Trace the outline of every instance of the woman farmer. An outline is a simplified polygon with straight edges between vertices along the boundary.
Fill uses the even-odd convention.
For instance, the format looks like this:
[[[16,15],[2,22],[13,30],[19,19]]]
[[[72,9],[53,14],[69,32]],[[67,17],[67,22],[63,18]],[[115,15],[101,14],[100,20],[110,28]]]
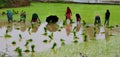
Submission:
[[[25,22],[26,18],[26,14],[25,11],[22,10],[20,16],[20,23],[21,21]]]
[[[12,10],[7,10],[7,14],[8,22],[12,21],[11,22],[13,21],[13,15],[11,11]]]
[[[72,22],[71,18],[72,14],[71,10],[68,6],[67,8],[66,13],[66,20],[70,20],[70,22]]]
[[[97,16],[96,14],[95,19],[94,25],[98,24],[96,25],[101,25],[101,23],[100,16],[98,15]]]
[[[38,14],[34,13],[33,13],[31,22],[33,23],[40,22],[41,22],[38,16]]]
[[[81,18],[80,14],[77,13],[76,16],[77,25],[76,26],[76,31],[78,32],[80,29],[81,24],[80,26]]]
[[[79,15],[77,12],[76,17],[77,24],[80,24],[81,18],[80,13]]]
[[[110,13],[108,9],[105,14],[105,20],[104,25],[108,25],[109,27],[109,21]]]

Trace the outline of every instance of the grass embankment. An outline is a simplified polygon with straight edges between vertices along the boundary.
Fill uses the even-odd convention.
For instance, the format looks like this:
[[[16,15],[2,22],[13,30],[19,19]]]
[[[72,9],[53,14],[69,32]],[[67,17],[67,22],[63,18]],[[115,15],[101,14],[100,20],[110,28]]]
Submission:
[[[110,22],[111,26],[112,25],[120,24],[119,17],[120,19],[120,10],[119,12],[120,8],[119,5],[101,5],[95,4],[97,5],[89,4],[75,4],[59,3],[31,3],[31,6],[26,7],[12,8],[5,8],[0,10],[0,12],[1,12],[5,11],[6,13],[6,10],[10,9],[11,10],[15,10],[20,12],[22,10],[26,11],[27,17],[27,21],[30,21],[33,13],[38,13],[39,17],[43,23],[44,22],[45,22],[46,17],[50,15],[57,15],[61,21],[65,19],[65,15],[66,7],[69,6],[71,8],[72,12],[72,18],[75,22],[76,17],[75,19],[75,15],[76,13],[80,13],[80,14],[82,18],[82,20],[85,20],[88,24],[92,24],[94,22],[94,18],[96,14],[99,14],[101,18],[102,24],[104,23],[104,18],[106,10],[107,9],[109,9],[111,13]],[[5,16],[0,16],[0,20],[7,20],[7,17]],[[19,15],[14,15],[14,20],[19,20]]]

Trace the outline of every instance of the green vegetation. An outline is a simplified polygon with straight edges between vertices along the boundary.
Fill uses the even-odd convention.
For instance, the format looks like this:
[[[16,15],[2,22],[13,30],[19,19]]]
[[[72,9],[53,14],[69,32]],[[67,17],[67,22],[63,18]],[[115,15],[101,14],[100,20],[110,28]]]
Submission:
[[[92,24],[93,24],[95,15],[98,14],[101,16],[102,25],[104,21],[104,17],[106,9],[110,9],[111,14],[110,21],[111,26],[107,28],[111,29],[114,28],[112,25],[118,25],[115,27],[118,27],[120,23],[119,18],[120,13],[119,9],[120,9],[119,5],[97,5],[81,4],[73,4],[57,3],[31,3],[31,6],[26,7],[14,8],[7,8],[1,9],[0,13],[5,12],[6,12],[7,9],[16,10],[18,10],[20,12],[22,10],[26,11],[27,17],[27,21],[30,21],[33,13],[35,12],[39,14],[39,18],[40,18],[42,22],[45,22],[46,17],[52,14],[53,15],[57,15],[61,21],[65,19],[65,15],[66,7],[69,6],[71,8],[72,12],[72,18],[74,22],[76,20],[75,15],[76,13],[80,13],[81,16],[83,21],[83,26],[87,24],[85,23]],[[37,57],[80,57],[80,54],[85,55],[89,57],[119,57],[120,49],[120,45],[119,47],[120,41],[120,37],[119,33],[117,36],[110,36],[110,38],[106,38],[103,40],[92,40],[88,41],[88,34],[87,36],[85,31],[83,34],[84,40],[88,42],[78,43],[76,32],[73,32],[75,40],[73,42],[78,44],[76,44],[64,45],[66,44],[64,39],[60,39],[62,47],[58,48],[57,49],[57,44],[58,43],[54,42],[51,48],[52,50],[48,50],[49,51],[40,52],[36,53],[34,49],[35,49],[35,45],[31,45],[31,51],[31,52],[35,52],[35,55]],[[43,40],[44,43],[50,42],[53,38],[53,34],[52,32],[49,36],[47,32],[47,30],[45,26],[44,28],[44,35],[48,35],[48,36],[51,39],[49,40]],[[22,56],[22,48],[18,47],[14,50],[19,54],[17,55]],[[13,36],[9,35],[8,34],[8,30],[6,30],[6,34],[3,36],[6,38],[10,38]],[[33,41],[32,39],[27,39],[25,45],[26,46],[30,45],[28,44]],[[19,16],[20,15],[16,14],[14,15],[14,19],[18,21],[19,20]],[[3,17],[1,14],[0,19],[1,20],[7,20],[7,17],[4,15]],[[95,27],[94,32],[94,37],[97,32]],[[22,39],[22,35],[20,34],[19,33],[19,38]],[[23,52],[30,52],[30,50],[27,50],[27,49]],[[25,56],[26,54],[22,57],[30,57],[30,55],[26,56]],[[14,42],[13,40],[12,44],[16,44],[15,40]],[[30,31],[31,27],[30,28],[29,26],[28,31]],[[53,52],[52,49],[53,51],[54,49],[56,53]],[[19,28],[15,28],[18,29],[19,31]],[[63,28],[62,26],[61,29]],[[59,31],[61,31],[60,29]],[[110,35],[112,35],[111,33]]]
[[[113,36],[109,38],[108,38],[105,40],[97,40],[95,41],[93,40],[86,42],[75,44],[66,45],[56,49],[55,51],[57,52],[55,53],[51,50],[46,51],[42,52],[38,52],[38,54],[36,51],[35,56],[38,57],[80,57],[81,56],[81,52],[85,57],[85,55],[89,57],[120,57],[120,53],[119,55],[120,51],[119,47],[120,48],[119,43],[120,45],[120,43],[119,39],[120,40],[119,36],[120,37],[119,33],[118,36]],[[25,57],[30,57],[31,53],[30,55],[26,55]]]
[[[35,45],[31,45],[32,52],[35,52],[34,47],[35,49]]]
[[[26,40],[29,42],[30,42],[34,41],[31,39]]]
[[[31,51],[29,50],[25,50],[26,51],[23,51],[27,53]]]
[[[18,46],[15,50],[18,54],[18,56],[22,56],[22,49],[19,47]]]
[[[58,3],[31,3],[31,6],[26,7],[12,8],[7,8],[1,9],[1,12],[3,12],[9,9],[12,10],[16,10],[20,12],[22,10],[26,11],[27,17],[26,19],[30,22],[31,18],[33,13],[37,13],[42,22],[45,22],[46,17],[50,15],[57,15],[62,22],[65,18],[65,13],[67,5],[68,6],[71,8],[72,12],[72,18],[74,22],[76,18],[75,19],[75,14],[78,13],[80,13],[82,20],[83,20],[87,21],[85,22],[90,24],[92,23],[93,25],[94,19],[96,14],[99,14],[101,18],[102,23],[103,25],[104,21],[105,15],[104,17],[107,8],[108,9],[109,9],[111,13],[110,21],[110,25],[115,25],[120,24],[120,21],[116,21],[119,20],[120,11],[117,11],[120,9],[119,5],[100,5],[84,4],[74,4]],[[17,14],[13,16],[15,20],[19,20],[20,16]],[[3,20],[7,20],[7,17],[5,16],[0,16],[0,19]]]
[[[16,42],[14,41],[13,40],[12,45],[16,45]]]

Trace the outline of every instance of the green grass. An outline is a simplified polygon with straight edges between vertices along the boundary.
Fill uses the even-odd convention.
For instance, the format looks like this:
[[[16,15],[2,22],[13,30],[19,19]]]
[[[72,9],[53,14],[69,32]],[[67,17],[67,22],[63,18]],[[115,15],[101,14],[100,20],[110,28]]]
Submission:
[[[101,18],[102,24],[104,23],[104,16],[107,8],[108,9],[109,9],[111,13],[110,22],[111,26],[112,25],[120,24],[120,21],[118,21],[120,17],[119,18],[120,12],[120,7],[119,7],[120,5],[99,5],[83,4],[75,4],[59,3],[31,3],[31,6],[26,7],[12,8],[5,8],[0,10],[0,12],[1,12],[5,11],[6,13],[6,10],[10,9],[11,10],[18,10],[20,12],[22,10],[26,11],[27,15],[27,20],[30,21],[32,16],[32,13],[38,13],[39,17],[43,23],[44,22],[45,22],[46,17],[50,15],[57,15],[61,21],[65,19],[65,15],[66,7],[69,6],[71,8],[72,12],[72,18],[75,22],[76,17],[75,19],[75,15],[76,13],[80,13],[80,14],[82,18],[83,21],[84,19],[87,23],[92,24],[93,24],[95,15],[98,14],[99,14]],[[5,16],[0,16],[0,20],[7,20],[7,17]],[[19,15],[14,15],[14,20],[19,20],[20,16],[19,18]]]

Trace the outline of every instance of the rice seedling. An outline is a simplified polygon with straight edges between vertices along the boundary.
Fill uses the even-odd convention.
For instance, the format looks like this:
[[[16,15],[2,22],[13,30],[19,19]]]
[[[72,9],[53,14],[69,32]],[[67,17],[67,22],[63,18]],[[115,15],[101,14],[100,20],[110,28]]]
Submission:
[[[61,30],[59,27],[58,31],[60,32]]]
[[[16,42],[14,41],[13,40],[12,45],[16,45]]]
[[[106,28],[109,28],[111,30],[115,27],[113,26],[109,26]]]
[[[3,36],[6,38],[11,38],[12,36],[8,34],[8,30],[6,30],[6,34]]]
[[[25,50],[24,51],[24,52],[29,53],[31,51],[27,49]]]
[[[47,36],[52,40],[53,40],[53,33],[50,33],[52,34]]]
[[[65,46],[65,41],[64,43],[65,40],[64,39],[60,39],[62,47],[64,44]]]
[[[62,29],[63,29],[63,26],[59,27]]]
[[[33,42],[33,40],[31,39],[26,40],[29,42]]]
[[[18,47],[14,50],[19,54],[17,55],[21,57],[22,55],[22,49],[19,48],[21,47]]]
[[[7,28],[10,28],[12,26],[7,26]]]
[[[19,33],[19,38],[22,39],[22,35],[20,34]]]
[[[52,49],[56,49],[54,48],[58,45],[54,42],[52,47],[50,48]]]
[[[44,28],[44,34],[42,35],[47,35],[47,30],[45,26]]]
[[[35,52],[34,47],[35,49],[35,45],[31,45],[32,52]]]
[[[81,25],[85,26],[86,24],[85,20],[83,20],[83,24]]]
[[[65,42],[61,42],[61,45],[64,46],[65,44]]]
[[[61,38],[60,40],[61,42],[65,41],[65,40]]]
[[[47,43],[49,41],[47,40],[43,40],[44,43]]]
[[[76,35],[76,31],[74,31],[73,34],[74,35],[74,39],[79,39]]]
[[[29,33],[31,28],[31,27],[29,27],[28,30]]]
[[[20,43],[22,39],[22,35],[20,34],[19,34],[19,41]]]
[[[75,31],[73,32],[74,36],[76,36],[76,32]]]
[[[66,20],[63,20],[63,25],[66,25]]]
[[[7,38],[11,38],[12,36],[8,34],[5,34],[4,37]]]
[[[112,33],[108,36],[114,36]]]
[[[48,37],[52,40],[53,39],[51,35],[48,35]]]
[[[116,27],[119,27],[119,25],[116,25]]]
[[[20,30],[20,28],[15,28],[16,30]]]
[[[27,40],[24,46],[28,46],[29,42]]]
[[[78,40],[75,40],[72,42],[77,43],[78,43]]]
[[[85,42],[89,40],[87,40],[87,35],[85,33],[84,38],[84,40]]]
[[[8,34],[8,30],[6,30],[6,34]]]

